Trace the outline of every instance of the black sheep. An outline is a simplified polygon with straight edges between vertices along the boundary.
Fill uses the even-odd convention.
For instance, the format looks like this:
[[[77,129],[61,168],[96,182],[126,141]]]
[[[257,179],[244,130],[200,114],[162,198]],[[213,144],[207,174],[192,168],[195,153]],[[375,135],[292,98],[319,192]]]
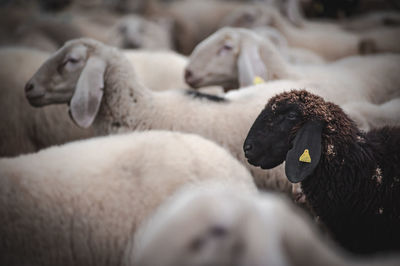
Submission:
[[[282,93],[272,98],[255,121],[249,132],[244,144],[244,150],[249,163],[264,169],[271,169],[286,160],[285,172],[291,183],[301,182],[301,186],[310,207],[331,232],[339,243],[352,252],[366,254],[382,251],[400,251],[400,128],[386,127],[365,133],[359,131],[353,121],[349,119],[340,107],[306,91],[302,90]]]

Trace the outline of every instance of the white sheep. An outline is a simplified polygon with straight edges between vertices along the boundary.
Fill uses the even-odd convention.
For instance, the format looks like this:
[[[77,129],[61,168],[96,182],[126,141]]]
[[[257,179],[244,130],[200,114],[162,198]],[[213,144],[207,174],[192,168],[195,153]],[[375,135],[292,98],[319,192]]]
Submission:
[[[374,104],[367,102],[353,102],[345,104],[342,107],[346,114],[350,116],[356,123],[359,129],[366,131],[368,131],[374,128],[378,128],[389,125],[394,126],[400,126],[400,98],[396,98],[381,104]]]
[[[211,186],[215,183],[225,187],[234,186],[243,194],[255,193],[256,189],[251,176],[245,168],[225,150],[212,142],[195,135],[163,131],[151,131],[104,137],[75,142],[60,146],[48,148],[37,153],[12,158],[0,159],[0,234],[2,238],[0,245],[0,264],[9,266],[26,265],[120,265],[128,243],[133,239],[135,232],[145,218],[151,214],[155,208],[178,189],[186,186]],[[131,262],[127,265],[135,265]]]
[[[48,53],[26,48],[19,48],[5,47],[0,49],[0,112],[2,115],[0,117],[0,157],[17,155],[23,153],[33,152],[45,147],[53,145],[60,144],[77,139],[86,138],[92,135],[92,130],[86,131],[81,129],[72,123],[68,115],[66,106],[58,105],[49,106],[40,109],[34,108],[30,105],[25,96],[24,89],[25,84],[34,73],[37,68],[49,57]]]
[[[146,266],[173,266],[177,265],[194,266],[204,265],[213,266],[245,266],[249,265],[300,266],[308,265],[312,266],[329,265],[333,266],[346,265],[399,265],[399,258],[378,257],[372,258],[358,258],[346,253],[321,234],[307,216],[284,199],[273,194],[249,195],[243,195],[237,190],[210,186],[206,188],[197,187],[180,191],[161,205],[153,215],[140,227],[135,238],[134,244],[133,252],[126,252],[125,261],[135,261],[137,265]]]
[[[218,31],[202,42],[196,47],[189,59],[189,63],[186,69],[185,78],[187,83],[194,87],[212,85],[219,85],[230,88],[249,86],[258,78],[266,81],[284,79],[296,80],[309,83],[309,87],[315,87],[327,94],[337,94],[335,102],[340,104],[350,100],[367,100],[376,103],[381,103],[399,95],[400,91],[396,88],[400,85],[400,77],[397,71],[400,67],[400,56],[393,54],[362,56],[355,56],[339,60],[330,64],[314,65],[290,65],[284,59],[269,40],[262,38],[250,30],[234,28],[223,28]]]
[[[263,26],[272,26],[282,33],[286,38],[290,46],[303,48],[311,50],[322,56],[327,60],[334,60],[363,52],[360,48],[364,48],[368,45],[374,45],[369,41],[354,33],[345,31],[338,26],[330,23],[304,22],[302,27],[295,27],[288,21],[275,9],[270,7],[256,5],[238,9],[224,19],[220,26],[229,26],[251,28]]]

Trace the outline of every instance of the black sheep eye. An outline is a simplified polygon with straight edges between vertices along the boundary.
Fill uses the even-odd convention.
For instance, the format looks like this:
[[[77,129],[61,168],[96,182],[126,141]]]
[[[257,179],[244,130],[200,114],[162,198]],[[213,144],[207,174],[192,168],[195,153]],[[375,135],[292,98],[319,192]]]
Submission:
[[[291,120],[293,120],[297,118],[297,114],[294,112],[290,112],[287,114],[287,118]]]

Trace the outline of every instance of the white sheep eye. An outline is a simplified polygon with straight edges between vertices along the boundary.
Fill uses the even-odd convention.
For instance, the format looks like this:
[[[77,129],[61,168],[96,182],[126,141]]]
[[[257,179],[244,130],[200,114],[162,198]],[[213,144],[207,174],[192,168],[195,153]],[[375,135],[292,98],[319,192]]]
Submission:
[[[62,65],[64,66],[68,64],[75,64],[79,62],[80,62],[81,59],[77,57],[69,56],[63,61]]]
[[[66,63],[70,63],[75,64],[79,62],[80,60],[77,58],[69,57],[71,58],[67,58]]]
[[[79,63],[82,63],[82,58],[68,56],[61,66],[59,72],[62,72],[64,69],[68,72],[75,71],[81,64]]]
[[[224,53],[232,50],[233,48],[232,46],[228,44],[224,44],[220,49],[218,52],[218,55],[220,55]]]
[[[227,50],[231,50],[234,48],[232,46],[228,44],[224,44],[223,48],[222,49]]]

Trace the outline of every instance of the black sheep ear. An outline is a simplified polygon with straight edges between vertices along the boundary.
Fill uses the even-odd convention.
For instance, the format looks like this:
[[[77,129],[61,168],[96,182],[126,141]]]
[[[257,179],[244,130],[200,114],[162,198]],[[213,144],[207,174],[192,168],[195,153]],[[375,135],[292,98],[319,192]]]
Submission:
[[[285,169],[286,175],[289,181],[293,183],[297,183],[302,181],[313,173],[320,160],[321,154],[321,141],[323,125],[323,122],[319,121],[309,121],[302,126],[297,133],[293,143],[293,147],[288,152],[286,156],[286,160]]]

